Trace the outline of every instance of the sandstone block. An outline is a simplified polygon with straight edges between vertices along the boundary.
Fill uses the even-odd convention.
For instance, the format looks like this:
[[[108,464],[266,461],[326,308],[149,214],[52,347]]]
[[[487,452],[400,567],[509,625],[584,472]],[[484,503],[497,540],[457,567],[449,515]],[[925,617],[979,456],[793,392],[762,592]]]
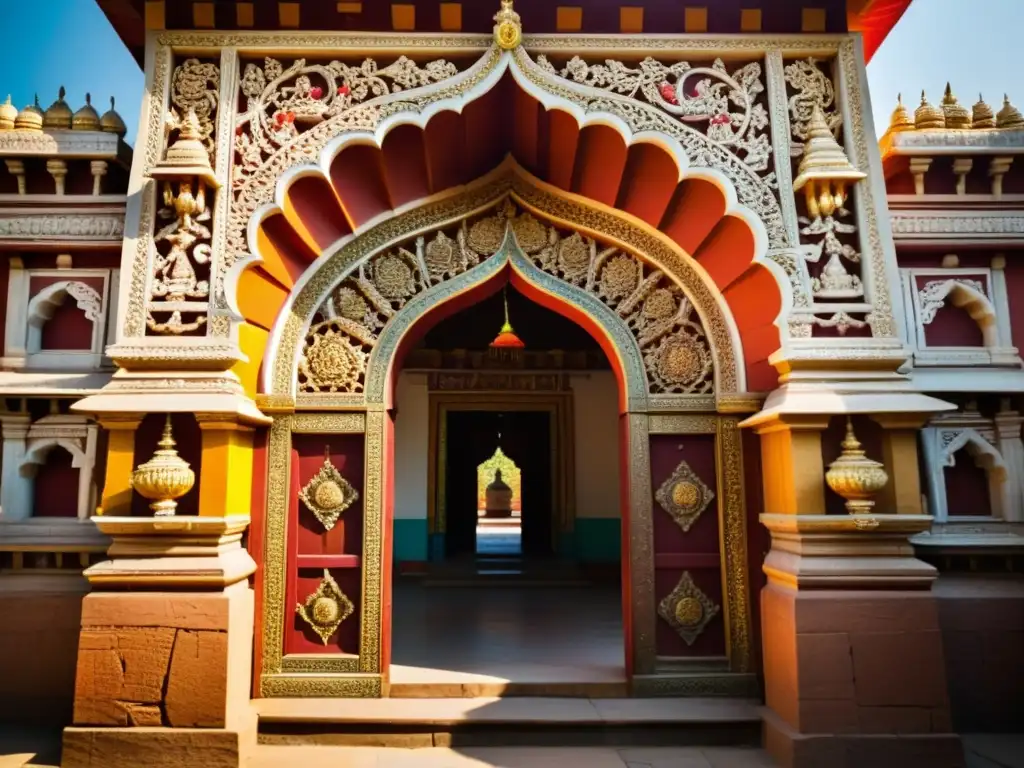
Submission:
[[[181,630],[178,634],[171,661],[165,703],[168,723],[175,727],[221,727],[225,726],[228,659],[228,635],[224,632],[195,631]]]

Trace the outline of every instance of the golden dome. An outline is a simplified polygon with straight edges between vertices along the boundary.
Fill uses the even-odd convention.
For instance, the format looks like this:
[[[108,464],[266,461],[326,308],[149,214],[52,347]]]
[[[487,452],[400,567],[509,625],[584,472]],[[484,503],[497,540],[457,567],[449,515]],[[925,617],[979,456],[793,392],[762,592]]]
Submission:
[[[98,114],[91,104],[91,94],[86,93],[86,104],[76,112],[74,114],[72,120],[72,129],[77,130],[97,131],[100,130],[100,119]]]
[[[100,125],[102,131],[116,134],[123,138],[127,132],[127,128],[122,118],[115,109],[115,100],[111,96],[110,103],[111,107],[100,119]]]
[[[43,127],[43,113],[39,106],[38,97],[36,95],[34,104],[27,106],[18,113],[15,124],[15,128],[21,130],[26,130],[41,131]]]
[[[901,93],[898,97],[898,103],[891,116],[890,120],[889,131],[894,132],[913,130],[915,124],[913,119],[905,105],[903,104]]]
[[[979,101],[973,106],[972,113],[972,128],[978,129],[991,128],[995,127],[996,122],[994,112],[991,107],[984,101],[983,96],[979,93]]]
[[[942,104],[942,109],[945,121],[945,125],[947,129],[965,129],[970,127],[972,119],[971,113],[967,108],[960,104],[955,96],[952,92],[950,83],[947,82]]]
[[[18,113],[18,109],[12,105],[10,95],[8,95],[6,101],[0,107],[0,130],[10,130],[14,129]]]
[[[44,112],[43,127],[46,129],[71,129],[73,116],[72,111],[64,99],[66,93],[65,89],[62,85],[59,90],[59,94],[58,99]]]
[[[1024,128],[1024,117],[1016,107],[1011,104],[1008,95],[1004,95],[1004,102],[1003,106],[997,114],[996,119],[996,127],[1003,129],[1020,129]]]
[[[915,112],[915,124],[917,129],[941,129],[945,128],[945,115],[941,108],[931,105],[927,100],[926,93],[922,91],[921,103]]]

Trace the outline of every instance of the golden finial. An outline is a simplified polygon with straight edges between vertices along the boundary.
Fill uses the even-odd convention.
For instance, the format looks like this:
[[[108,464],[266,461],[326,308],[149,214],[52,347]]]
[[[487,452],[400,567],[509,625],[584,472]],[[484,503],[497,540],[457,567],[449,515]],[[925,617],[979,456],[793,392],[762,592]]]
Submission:
[[[898,93],[897,105],[892,114],[890,119],[889,132],[898,132],[912,130],[914,129],[914,121],[908,110],[902,101],[902,95]]]
[[[150,507],[155,516],[170,516],[175,514],[178,499],[190,491],[195,483],[195,476],[188,463],[179,456],[175,448],[176,444],[173,438],[171,416],[167,414],[161,439],[158,443],[158,448],[149,461],[136,468],[130,479],[132,487],[143,497],[151,500]]]
[[[971,114],[969,110],[959,103],[951,88],[951,84],[947,82],[942,103],[942,110],[944,115],[945,125],[946,129],[965,129],[971,127]]]
[[[1001,129],[1020,129],[1024,128],[1024,118],[1019,111],[1010,101],[1008,95],[1004,95],[1004,101],[1003,106],[997,114],[996,119],[996,126]]]
[[[33,104],[27,106],[19,112],[15,124],[15,128],[20,130],[41,131],[43,127],[43,113],[39,104],[38,95],[36,95]]]
[[[194,110],[190,108],[183,119],[179,119],[175,113],[168,116],[168,125],[171,130],[178,130],[178,135],[167,150],[164,159],[149,172],[152,178],[179,179],[186,177],[198,177],[205,183],[215,188],[219,185],[212,168],[207,150],[202,140],[202,134],[198,118]]]
[[[495,43],[503,50],[512,50],[520,44],[522,35],[521,19],[519,15],[513,8],[513,0],[501,0],[501,7],[494,17],[495,24],[493,30]]]
[[[59,90],[59,94],[58,99],[44,112],[43,125],[44,129],[70,129],[72,125],[73,114],[65,100],[66,90],[62,85]]]
[[[91,94],[87,93],[85,105],[74,114],[72,120],[72,130],[100,131],[100,119],[98,114],[91,104]]]
[[[983,96],[979,93],[978,102],[972,107],[972,128],[979,129],[994,128],[996,124],[994,110],[984,101]]]
[[[0,107],[0,130],[14,130],[15,124],[18,114],[17,108],[12,104],[10,95],[8,95],[6,101]]]
[[[115,109],[115,99],[111,96],[110,103],[110,110],[103,114],[100,120],[100,127],[102,131],[116,134],[123,139],[127,132],[127,127],[119,114]]]
[[[874,505],[873,496],[887,484],[888,478],[882,464],[868,458],[854,432],[851,418],[847,416],[846,433],[841,445],[842,450],[838,458],[830,464],[825,478],[828,485],[833,491],[846,500],[847,511],[853,515],[870,513]]]
[[[915,126],[917,130],[940,129],[945,129],[945,116],[942,109],[933,105],[928,102],[925,92],[922,91],[920,106],[915,110]]]
[[[846,190],[849,183],[865,178],[866,174],[857,170],[850,162],[829,128],[821,107],[815,104],[808,127],[808,137],[798,169],[798,174],[793,186],[795,192],[804,187],[809,217],[831,216],[837,209],[841,209],[846,199]]]

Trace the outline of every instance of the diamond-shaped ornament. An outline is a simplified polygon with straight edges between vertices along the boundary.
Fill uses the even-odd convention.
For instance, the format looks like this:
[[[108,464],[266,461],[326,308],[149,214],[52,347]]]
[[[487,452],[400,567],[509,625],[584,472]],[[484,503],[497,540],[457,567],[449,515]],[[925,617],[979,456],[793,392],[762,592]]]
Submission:
[[[672,626],[688,646],[692,645],[720,610],[703,591],[699,589],[688,572],[684,572],[675,588],[659,603],[658,612],[659,616]]]
[[[300,491],[299,496],[307,507],[328,531],[332,529],[342,513],[359,498],[358,492],[341,474],[331,461],[329,456],[325,456],[324,463],[319,470]]]
[[[344,594],[326,568],[316,591],[309,595],[304,602],[296,606],[296,612],[317,634],[325,645],[343,621],[354,612],[354,606],[350,599]]]
[[[661,507],[668,513],[684,532],[688,532],[692,525],[711,503],[715,495],[685,461],[680,462],[672,474],[660,487],[654,496]]]

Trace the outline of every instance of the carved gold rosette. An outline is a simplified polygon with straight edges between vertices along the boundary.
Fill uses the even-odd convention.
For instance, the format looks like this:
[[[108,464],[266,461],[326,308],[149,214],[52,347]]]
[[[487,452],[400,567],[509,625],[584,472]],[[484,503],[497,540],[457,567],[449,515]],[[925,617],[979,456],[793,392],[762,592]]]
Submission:
[[[684,532],[688,532],[694,523],[714,499],[714,493],[700,478],[685,461],[681,461],[672,474],[660,487],[656,493],[655,497],[661,507],[668,513]]]
[[[692,646],[714,617],[719,613],[720,609],[694,582],[688,571],[684,572],[675,588],[660,602],[658,610],[659,616],[674,628],[688,646]]]
[[[325,456],[324,464],[300,491],[299,497],[307,507],[328,531],[332,529],[342,513],[358,500],[359,496],[358,492],[341,474],[331,461],[329,456]]]
[[[315,592],[309,595],[304,602],[296,606],[296,612],[319,636],[324,645],[328,644],[329,639],[343,622],[354,612],[354,606],[350,599],[345,595],[327,569],[324,569],[323,577]]]

